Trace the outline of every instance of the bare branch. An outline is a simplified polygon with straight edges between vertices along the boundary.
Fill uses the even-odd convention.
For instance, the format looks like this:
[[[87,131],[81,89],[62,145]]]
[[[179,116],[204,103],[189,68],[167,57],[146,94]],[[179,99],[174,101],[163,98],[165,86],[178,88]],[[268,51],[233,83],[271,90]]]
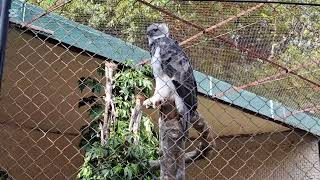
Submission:
[[[200,136],[197,139],[197,143],[195,150],[185,153],[184,159],[185,163],[190,163],[208,156],[208,154],[212,151],[213,147],[214,141],[212,133],[213,133],[208,125],[202,116],[197,112],[195,116],[193,118],[191,124],[192,122],[192,127],[196,129]],[[149,161],[151,171],[155,171],[160,169],[161,160],[153,160]]]
[[[184,158],[185,140],[183,129],[181,122],[180,116],[176,109],[174,101],[167,100],[161,104],[160,109],[160,118],[159,122],[160,136],[160,147],[162,153],[160,157],[160,180],[173,180],[178,179],[185,180],[185,162]]]
[[[115,116],[115,111],[112,99],[112,90],[113,78],[112,80],[113,74],[113,70],[115,69],[116,65],[107,61],[105,63],[105,76],[106,80],[105,89],[105,97],[104,99],[105,103],[104,116],[103,123],[99,125],[101,130],[101,143],[103,146],[106,142],[109,136],[109,128],[110,120],[114,118]],[[111,111],[109,115],[109,109],[111,105]]]
[[[140,126],[142,115],[142,110],[141,112],[142,106],[142,102],[143,102],[145,98],[143,96],[139,95],[137,95],[136,98],[136,104],[132,111],[131,117],[129,125],[129,131],[131,131],[135,134],[137,134],[140,128]],[[136,136],[134,138],[134,143],[137,144],[138,142],[138,140]]]
[[[50,35],[53,35],[54,33],[54,31],[42,28],[42,27],[37,26],[29,24],[27,27],[29,29],[42,32],[46,33]],[[25,26],[24,23],[19,22],[12,20],[10,20],[10,24],[11,23],[15,26],[23,28],[21,27]]]
[[[38,15],[31,20],[27,22],[21,24],[22,26],[22,28],[27,27],[29,27],[27,28],[31,27],[31,23],[32,23],[37,20],[40,19],[40,18],[45,16],[57,9],[61,7],[70,2],[72,1],[70,0],[62,0],[58,1],[55,3],[56,4],[48,8],[48,10],[43,13]]]
[[[194,35],[180,43],[178,44],[183,45],[184,45],[193,40],[201,36],[206,33],[213,31],[218,28],[235,19],[248,14],[256,10],[264,5],[265,4],[259,4],[257,5],[252,7],[246,10],[242,11],[238,14],[230,17],[229,18],[222,21],[217,24],[214,25]]]

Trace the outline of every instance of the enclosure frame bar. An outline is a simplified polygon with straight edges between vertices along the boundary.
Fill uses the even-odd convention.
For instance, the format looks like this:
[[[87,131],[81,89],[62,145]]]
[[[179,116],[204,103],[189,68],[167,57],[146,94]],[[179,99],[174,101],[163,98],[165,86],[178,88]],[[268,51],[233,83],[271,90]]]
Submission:
[[[0,8],[0,47],[0,94],[1,92],[2,83],[4,64],[5,58],[5,54],[7,37],[9,21],[9,10],[11,6],[11,0],[2,0]]]

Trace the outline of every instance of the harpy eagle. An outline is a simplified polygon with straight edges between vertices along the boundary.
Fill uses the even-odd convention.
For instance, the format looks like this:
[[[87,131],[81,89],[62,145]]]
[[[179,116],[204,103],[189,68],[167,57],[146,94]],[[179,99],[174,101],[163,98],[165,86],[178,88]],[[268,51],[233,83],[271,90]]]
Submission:
[[[155,23],[147,27],[147,34],[152,57],[151,62],[154,77],[156,82],[154,95],[150,98],[144,101],[144,104],[147,108],[151,106],[156,109],[156,103],[160,103],[167,99],[174,100],[177,109],[182,118],[182,127],[184,132],[188,131],[189,124],[193,116],[195,115],[197,107],[197,85],[193,74],[193,70],[189,59],[177,42],[169,37],[169,31],[168,26],[164,23]]]

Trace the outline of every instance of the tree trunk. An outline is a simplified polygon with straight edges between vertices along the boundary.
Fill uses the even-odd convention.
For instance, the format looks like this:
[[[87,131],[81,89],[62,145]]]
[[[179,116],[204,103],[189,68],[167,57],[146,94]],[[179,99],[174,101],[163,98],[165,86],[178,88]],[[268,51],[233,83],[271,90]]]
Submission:
[[[196,129],[199,135],[200,136],[196,138],[196,147],[193,151],[185,153],[184,158],[185,163],[191,163],[204,158],[213,150],[214,144],[214,136],[213,132],[207,123],[204,119],[199,113],[200,112],[196,112],[195,116],[192,118],[191,123],[193,128]],[[149,161],[150,165],[150,170],[153,171],[160,169],[160,164],[161,164],[159,160],[151,160],[153,161]],[[161,126],[161,120],[158,125]],[[161,132],[160,130],[160,134],[161,136]]]
[[[105,95],[104,99],[105,103],[104,117],[103,122],[99,124],[101,131],[100,130],[101,143],[102,145],[106,144],[106,142],[109,137],[109,129],[110,121],[115,118],[115,110],[112,98],[112,94],[113,76],[113,72],[117,65],[106,61],[105,64],[105,76],[106,80],[105,87]],[[109,109],[111,106],[111,112]]]
[[[185,146],[185,140],[182,125],[180,121],[180,117],[176,109],[173,101],[168,101],[161,105],[160,110],[160,117],[159,121],[160,131],[160,146],[162,153],[160,160],[160,180],[185,180],[185,160],[184,156]]]
[[[134,137],[134,143],[137,144],[138,144],[139,141],[138,136],[139,131],[140,127],[140,125],[142,117],[142,110],[141,112],[142,106],[142,102],[144,101],[144,97],[141,95],[136,95],[136,101],[135,108],[132,109],[131,119],[130,120],[129,127],[129,131],[131,131],[133,132],[135,136]]]

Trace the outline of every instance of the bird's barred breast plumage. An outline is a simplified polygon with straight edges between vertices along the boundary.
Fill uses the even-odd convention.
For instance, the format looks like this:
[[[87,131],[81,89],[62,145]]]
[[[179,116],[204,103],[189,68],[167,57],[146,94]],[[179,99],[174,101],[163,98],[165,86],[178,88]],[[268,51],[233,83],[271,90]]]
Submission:
[[[168,87],[174,85],[174,91],[181,99],[183,103],[184,107],[179,109],[178,110],[186,122],[184,122],[183,126],[185,131],[188,127],[188,124],[195,113],[197,108],[197,85],[193,74],[193,70],[189,59],[185,53],[176,41],[168,37],[163,37],[156,39],[150,44],[151,50],[151,54],[153,58],[152,66],[153,66],[154,75],[159,78],[164,77],[169,77],[171,82],[167,82]],[[154,57],[158,55],[160,57]]]

